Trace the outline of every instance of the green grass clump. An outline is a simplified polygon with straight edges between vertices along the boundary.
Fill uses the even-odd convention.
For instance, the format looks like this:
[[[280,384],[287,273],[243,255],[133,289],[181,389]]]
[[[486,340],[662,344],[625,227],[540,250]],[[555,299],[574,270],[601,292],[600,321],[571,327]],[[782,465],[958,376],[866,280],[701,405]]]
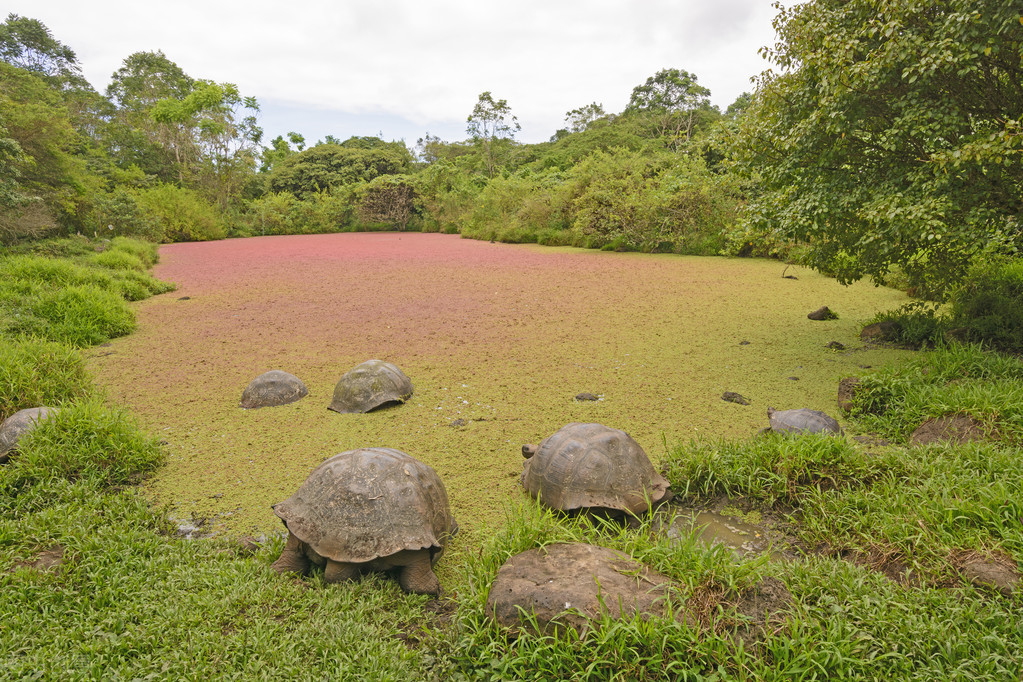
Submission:
[[[85,397],[93,393],[93,382],[85,369],[83,359],[76,349],[61,343],[27,339],[15,340],[6,338],[0,339],[0,421],[19,410],[30,407],[59,405]]]
[[[904,466],[888,472],[870,485],[812,494],[803,500],[801,514],[803,538],[811,545],[827,544],[870,554],[890,555],[930,581],[950,579],[949,568],[957,554],[967,551],[988,553],[999,549],[1023,558],[1023,500],[1018,492],[1023,489],[1023,462],[1019,449],[993,443],[972,443],[959,446],[935,445],[899,454]]]
[[[77,239],[47,242],[0,257],[0,330],[12,335],[30,335],[81,347],[97,344],[128,333],[135,327],[134,314],[124,302],[141,300],[173,289],[175,285],[157,280],[145,271],[157,258],[155,245],[127,238],[115,238],[100,254]]]
[[[778,501],[791,505],[812,491],[856,485],[874,478],[884,471],[883,465],[854,448],[843,438],[826,435],[807,435],[796,437],[778,434],[766,434],[746,441],[696,442],[674,448],[663,461],[664,473],[676,494],[684,498],[714,497],[719,495],[748,497],[772,504]]]
[[[123,411],[107,407],[97,400],[85,400],[62,408],[58,414],[38,424],[19,444],[19,452],[10,465],[0,470],[0,485],[8,491],[56,478],[72,481],[87,480],[102,488],[111,488],[137,482],[142,475],[155,469],[163,460],[163,454],[157,442],[142,432],[132,417]]]
[[[863,378],[856,392],[852,414],[862,427],[894,441],[905,442],[913,431],[927,419],[956,414],[967,414],[982,422],[992,435],[1008,443],[1023,442],[1023,359],[985,351],[979,346],[951,345],[923,355],[908,363],[876,372]]]
[[[135,317],[124,298],[116,293],[90,285],[82,286],[72,286],[44,291],[28,303],[26,315],[13,325],[14,331],[29,335],[36,335],[80,347],[96,345],[129,333],[135,329]]]

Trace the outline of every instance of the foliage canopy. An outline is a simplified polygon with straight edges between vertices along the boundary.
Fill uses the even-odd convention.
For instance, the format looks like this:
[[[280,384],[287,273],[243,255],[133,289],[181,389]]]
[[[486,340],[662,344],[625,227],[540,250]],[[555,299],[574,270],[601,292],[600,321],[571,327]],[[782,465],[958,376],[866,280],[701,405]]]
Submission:
[[[781,70],[762,75],[756,101],[743,117],[736,153],[748,173],[760,175],[762,192],[750,206],[750,222],[811,245],[810,264],[834,273],[845,283],[867,275],[881,280],[895,263],[919,280],[929,277],[937,292],[961,278],[971,260],[983,248],[1013,252],[1023,246],[1023,235],[1018,217],[1023,207],[1023,17],[1017,5],[999,0],[815,0],[786,9],[777,4],[778,44],[764,52]]]

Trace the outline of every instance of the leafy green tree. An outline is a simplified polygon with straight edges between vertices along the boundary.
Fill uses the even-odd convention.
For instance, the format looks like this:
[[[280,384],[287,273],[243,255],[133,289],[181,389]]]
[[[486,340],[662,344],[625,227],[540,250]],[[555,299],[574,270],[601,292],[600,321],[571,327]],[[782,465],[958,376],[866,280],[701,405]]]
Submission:
[[[658,135],[667,139],[670,147],[678,148],[680,144],[690,138],[699,119],[700,112],[708,110],[710,91],[697,83],[697,76],[684,70],[671,68],[661,70],[633,89],[626,113],[641,113],[650,117],[654,124]]]
[[[492,178],[496,172],[499,142],[502,139],[512,140],[521,127],[515,116],[511,114],[511,108],[504,99],[494,100],[490,90],[480,94],[477,102],[467,121],[467,132],[475,143],[482,148],[483,158],[487,175]]]
[[[593,102],[584,106],[566,112],[565,119],[568,124],[568,131],[574,133],[578,133],[585,130],[596,120],[602,118],[606,115],[603,105],[596,102]]]
[[[411,154],[401,143],[384,143],[366,149],[361,142],[354,147],[330,144],[320,144],[289,156],[277,163],[269,175],[268,189],[273,192],[290,192],[301,198],[330,189],[363,181],[367,182],[381,175],[393,175],[410,172],[413,160]]]
[[[40,21],[10,13],[4,23],[0,25],[0,59],[12,65],[62,83],[79,82],[83,80],[77,58],[73,50],[54,38],[48,28]]]
[[[1023,205],[1023,14],[1018,3],[995,0],[813,0],[780,10],[775,21],[779,42],[765,53],[780,70],[761,76],[755,103],[740,120],[742,132],[733,151],[749,172],[762,176],[762,192],[750,205],[750,225],[810,244],[810,265],[835,273],[844,283],[869,275],[881,281],[894,263],[937,290],[961,278],[972,257],[982,249],[1023,249],[1020,215]]]
[[[271,172],[275,165],[284,159],[298,152],[301,152],[305,147],[305,140],[303,136],[294,132],[289,132],[287,140],[282,136],[278,136],[272,140],[269,147],[265,147],[260,154],[261,163],[259,172],[265,174]],[[290,145],[295,144],[294,150]]]

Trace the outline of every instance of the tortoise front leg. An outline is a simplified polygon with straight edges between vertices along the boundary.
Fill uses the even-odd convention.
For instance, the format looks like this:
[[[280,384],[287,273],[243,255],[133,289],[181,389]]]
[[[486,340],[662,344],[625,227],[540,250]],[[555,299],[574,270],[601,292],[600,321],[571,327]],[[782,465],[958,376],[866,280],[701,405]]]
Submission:
[[[407,592],[439,596],[441,591],[439,580],[432,569],[429,550],[425,549],[411,553],[408,563],[401,567],[398,577],[399,585]]]
[[[309,567],[309,560],[305,552],[304,544],[293,534],[289,532],[289,536],[286,545],[277,561],[275,561],[270,567],[278,573],[291,572],[305,574]]]
[[[359,574],[360,570],[359,565],[354,563],[340,562],[328,559],[326,563],[324,577],[325,583],[334,583],[354,580]]]

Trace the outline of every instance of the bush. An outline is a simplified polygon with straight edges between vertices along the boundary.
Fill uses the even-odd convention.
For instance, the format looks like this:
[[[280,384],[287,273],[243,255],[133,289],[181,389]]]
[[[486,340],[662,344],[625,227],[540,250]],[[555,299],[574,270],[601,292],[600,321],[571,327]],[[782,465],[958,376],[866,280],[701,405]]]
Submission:
[[[996,349],[1016,353],[1023,353],[1023,259],[994,259],[976,264],[970,271],[965,284],[954,293],[949,324],[954,328],[961,328],[968,340],[984,344]]]
[[[196,241],[223,239],[226,235],[226,226],[221,212],[198,194],[190,190],[167,184],[163,184],[139,192],[138,199],[139,205],[153,216],[159,228],[154,235],[154,240],[162,242]]]
[[[163,233],[159,219],[142,201],[138,192],[119,186],[109,193],[97,193],[93,200],[93,217],[98,233],[109,236],[121,236],[130,235],[161,242]]]
[[[19,410],[31,407],[60,405],[89,395],[93,392],[93,385],[78,351],[68,345],[55,342],[28,339],[14,340],[6,339],[0,340],[0,421]]]

